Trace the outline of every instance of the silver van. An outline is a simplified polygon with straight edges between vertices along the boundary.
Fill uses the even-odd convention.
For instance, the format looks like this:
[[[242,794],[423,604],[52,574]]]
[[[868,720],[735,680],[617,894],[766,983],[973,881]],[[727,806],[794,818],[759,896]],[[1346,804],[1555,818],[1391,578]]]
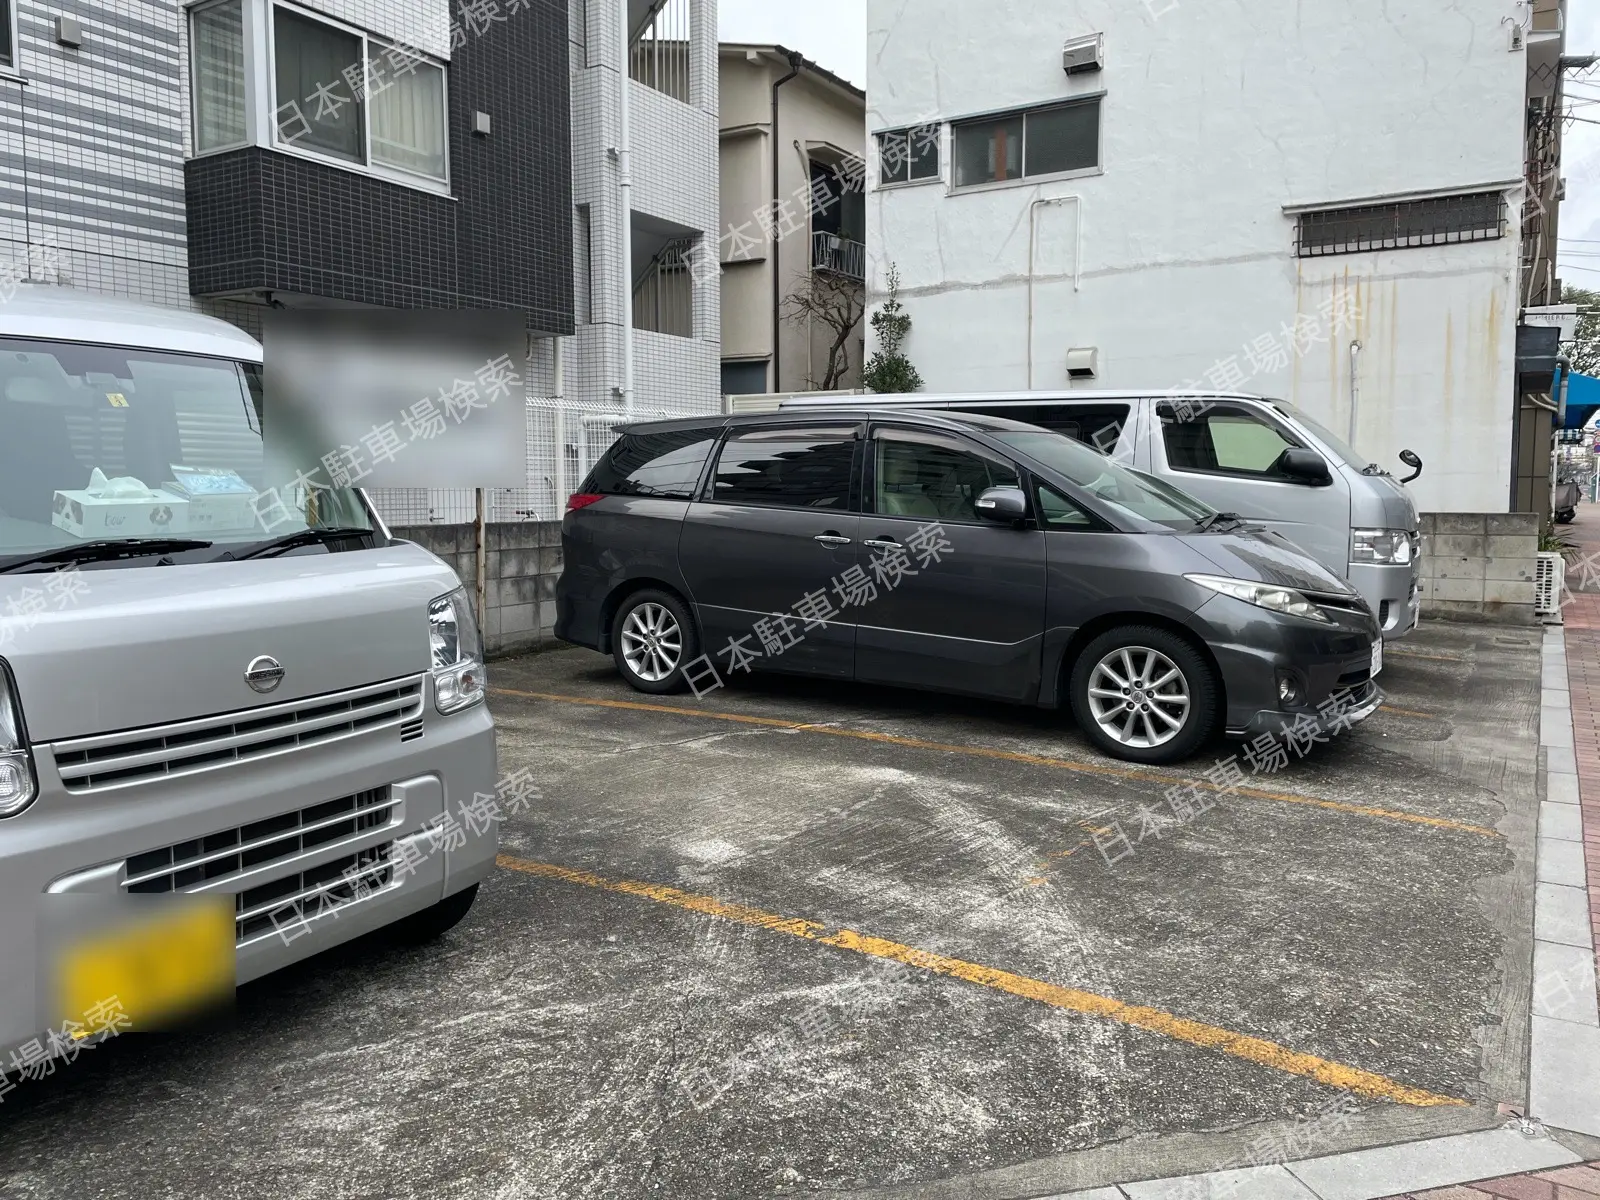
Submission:
[[[0,1093],[54,1044],[143,1026],[142,1014],[173,1014],[208,981],[196,962],[212,934],[227,989],[386,925],[428,937],[460,921],[494,862],[498,838],[494,728],[484,700],[483,651],[472,607],[452,569],[422,548],[393,539],[363,493],[329,488],[274,491],[263,477],[260,344],[222,320],[54,288],[25,287],[0,308]],[[72,925],[73,911],[117,920],[117,936]]]
[[[1387,640],[1403,637],[1416,626],[1420,609],[1420,531],[1415,503],[1400,482],[1304,413],[1282,401],[1245,393],[1105,391],[1032,392],[1018,393],[872,396],[871,405],[957,410],[1004,417],[1069,434],[1133,468],[1167,482],[1216,509],[1274,529],[1345,580],[1369,603]],[[777,408],[864,403],[860,400],[811,396],[779,399]],[[736,400],[735,411],[762,407],[762,396]],[[1403,455],[1408,465],[1420,474],[1420,462]]]

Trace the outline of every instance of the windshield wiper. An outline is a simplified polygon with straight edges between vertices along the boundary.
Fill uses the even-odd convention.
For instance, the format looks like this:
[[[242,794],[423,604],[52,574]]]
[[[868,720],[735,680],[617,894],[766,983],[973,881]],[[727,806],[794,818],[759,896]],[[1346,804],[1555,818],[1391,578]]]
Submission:
[[[82,542],[8,560],[0,560],[0,573],[24,573],[35,570],[50,569],[62,564],[86,563],[173,553],[183,551],[205,549],[213,545],[212,541],[177,538],[131,538],[127,539],[101,539]]]
[[[1200,520],[1197,524],[1197,532],[1208,532],[1213,528],[1222,524],[1235,525],[1242,524],[1244,519],[1238,513],[1224,512],[1215,512]]]
[[[295,549],[311,545],[324,544],[331,539],[371,535],[374,531],[366,528],[350,527],[316,527],[297,531],[265,543],[243,553],[225,552],[219,560],[242,560],[274,556]]]

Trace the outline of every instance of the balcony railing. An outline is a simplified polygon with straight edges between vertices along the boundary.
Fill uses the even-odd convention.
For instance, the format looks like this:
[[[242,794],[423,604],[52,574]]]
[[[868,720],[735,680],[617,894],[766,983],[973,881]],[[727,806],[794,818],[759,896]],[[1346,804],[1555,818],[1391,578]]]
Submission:
[[[691,46],[692,27],[689,0],[652,0],[645,24],[630,37],[629,72],[631,78],[686,104],[690,102]]]
[[[826,271],[842,275],[855,280],[865,280],[865,244],[824,232],[814,232],[812,242],[812,269],[818,271]]]

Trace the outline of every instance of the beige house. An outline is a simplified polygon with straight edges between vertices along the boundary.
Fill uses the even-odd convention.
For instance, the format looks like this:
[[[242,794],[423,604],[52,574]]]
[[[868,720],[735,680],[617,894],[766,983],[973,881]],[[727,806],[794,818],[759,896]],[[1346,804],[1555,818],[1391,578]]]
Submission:
[[[730,395],[860,387],[866,271],[864,174],[865,92],[798,54],[776,45],[720,45],[720,119],[722,306],[722,391]]]

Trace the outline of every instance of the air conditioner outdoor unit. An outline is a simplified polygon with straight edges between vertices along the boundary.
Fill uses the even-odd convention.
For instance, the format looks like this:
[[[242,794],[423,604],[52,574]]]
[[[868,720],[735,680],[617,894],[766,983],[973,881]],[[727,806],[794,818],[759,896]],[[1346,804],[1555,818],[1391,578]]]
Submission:
[[[1064,71],[1069,75],[1101,71],[1104,66],[1104,34],[1093,34],[1067,41],[1064,47],[1062,62]]]

